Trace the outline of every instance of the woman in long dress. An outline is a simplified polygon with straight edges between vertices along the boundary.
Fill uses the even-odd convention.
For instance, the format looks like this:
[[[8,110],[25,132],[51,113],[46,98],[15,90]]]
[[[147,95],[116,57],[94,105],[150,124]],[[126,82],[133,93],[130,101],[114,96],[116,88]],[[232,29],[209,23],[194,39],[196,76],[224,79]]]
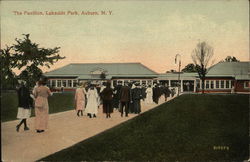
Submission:
[[[103,101],[103,113],[106,113],[106,118],[111,118],[110,114],[113,113],[112,98],[113,100],[113,88],[112,90],[111,85],[109,81],[107,84],[107,87],[105,88],[104,89],[101,93],[101,94]]]
[[[35,102],[35,127],[38,133],[44,132],[48,127],[49,111],[48,99],[47,98],[52,95],[51,91],[50,90],[46,85],[46,80],[44,79],[40,81],[39,82],[39,86],[34,90]]]
[[[152,90],[151,86],[150,84],[146,90],[146,103],[151,104],[153,103],[153,88]]]
[[[22,124],[24,124],[24,129],[25,131],[29,130],[28,126],[27,125],[27,118],[30,118],[31,112],[31,108],[33,105],[33,101],[31,97],[30,98],[30,93],[28,88],[26,87],[24,82],[21,82],[21,87],[17,90],[18,98],[18,109],[17,118],[22,120],[20,122],[16,127],[16,131],[19,132],[19,129]]]
[[[96,117],[96,116],[98,112],[98,93],[95,87],[93,86],[95,85],[91,85],[87,92],[86,97],[87,95],[87,103],[85,111],[88,115],[90,118],[95,117]]]
[[[80,112],[82,117],[83,115],[83,110],[85,107],[85,97],[86,93],[85,88],[86,83],[81,83],[79,87],[76,89],[75,98],[75,109],[77,112],[77,116],[80,116]]]

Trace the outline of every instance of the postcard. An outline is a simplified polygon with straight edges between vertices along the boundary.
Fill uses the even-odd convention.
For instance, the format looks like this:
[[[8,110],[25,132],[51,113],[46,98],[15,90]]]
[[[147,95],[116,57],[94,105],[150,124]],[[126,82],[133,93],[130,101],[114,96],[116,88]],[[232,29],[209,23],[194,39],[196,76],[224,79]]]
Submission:
[[[216,0],[205,1],[201,0],[179,1],[169,0],[165,1],[141,0],[118,1],[108,0],[51,0],[42,1],[20,0],[14,1],[2,0],[1,5],[1,126],[2,160],[7,161],[165,161],[244,161],[249,159],[249,86],[249,0]]]

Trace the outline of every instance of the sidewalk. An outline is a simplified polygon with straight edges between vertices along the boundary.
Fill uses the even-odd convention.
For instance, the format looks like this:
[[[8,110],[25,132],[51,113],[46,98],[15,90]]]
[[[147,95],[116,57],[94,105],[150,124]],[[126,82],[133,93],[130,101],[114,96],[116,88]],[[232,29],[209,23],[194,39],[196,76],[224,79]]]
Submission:
[[[34,117],[28,119],[28,125],[30,129],[29,131],[23,131],[23,126],[21,127],[19,132],[16,132],[16,126],[19,122],[18,120],[7,122],[1,123],[2,133],[2,160],[5,162],[10,162],[14,161],[23,162],[28,162],[38,160],[46,156],[54,153],[71,146],[90,137],[100,133],[117,125],[138,115],[135,114],[129,114],[129,117],[121,117],[119,112],[115,111],[111,114],[111,118],[106,118],[105,114],[102,113],[101,107],[98,111],[97,118],[90,119],[85,115],[82,117],[77,117],[74,110],[49,115],[49,129],[43,133],[36,133],[34,126]],[[142,113],[151,109],[158,105],[155,104],[146,104],[142,102]],[[159,103],[164,103],[163,98],[161,98]]]

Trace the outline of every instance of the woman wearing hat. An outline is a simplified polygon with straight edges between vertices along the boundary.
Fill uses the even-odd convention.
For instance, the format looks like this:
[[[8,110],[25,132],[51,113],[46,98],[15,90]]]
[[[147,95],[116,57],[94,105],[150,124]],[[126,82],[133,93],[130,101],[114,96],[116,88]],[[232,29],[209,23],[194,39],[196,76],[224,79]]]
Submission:
[[[46,80],[47,79],[43,78],[38,83],[39,86],[34,90],[35,102],[35,127],[38,133],[44,132],[48,127],[49,111],[49,107],[47,98],[52,95],[51,91],[50,90],[46,85]]]
[[[80,83],[79,87],[76,89],[75,98],[75,108],[77,112],[77,116],[80,116],[80,112],[82,117],[83,115],[83,110],[85,107],[85,98],[86,92],[85,90],[86,82],[84,83]]]
[[[30,95],[29,89],[25,86],[25,82],[23,81],[21,81],[21,87],[17,90],[18,98],[18,109],[17,118],[20,119],[21,119],[21,121],[16,127],[16,131],[18,132],[21,125],[24,124],[24,129],[25,131],[29,130],[29,129],[26,122],[27,118],[30,118],[31,112],[31,108],[33,105],[33,101]]]

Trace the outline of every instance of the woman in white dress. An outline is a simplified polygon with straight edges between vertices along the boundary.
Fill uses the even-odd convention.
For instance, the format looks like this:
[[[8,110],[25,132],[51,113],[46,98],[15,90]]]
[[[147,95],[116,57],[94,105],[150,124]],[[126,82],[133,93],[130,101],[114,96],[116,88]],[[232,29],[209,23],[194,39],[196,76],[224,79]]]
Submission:
[[[153,88],[152,90],[151,86],[150,84],[146,90],[146,103],[151,104],[153,103],[153,98],[152,100],[153,96]]]
[[[96,117],[98,110],[98,96],[99,98],[97,90],[94,86],[95,85],[91,85],[86,94],[87,98],[87,103],[85,111],[88,115],[90,118],[95,117]]]

